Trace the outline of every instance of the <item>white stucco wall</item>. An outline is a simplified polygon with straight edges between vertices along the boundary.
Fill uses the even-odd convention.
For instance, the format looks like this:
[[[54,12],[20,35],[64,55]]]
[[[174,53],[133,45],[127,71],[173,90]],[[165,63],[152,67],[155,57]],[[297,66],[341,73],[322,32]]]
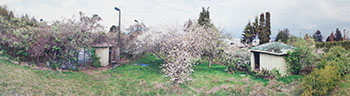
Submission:
[[[260,70],[264,69],[271,70],[274,68],[276,68],[281,74],[283,76],[287,75],[287,69],[286,62],[284,56],[279,56],[267,54],[262,53],[258,53],[260,54],[260,68],[259,68]],[[253,70],[255,66],[255,64],[254,53],[253,55],[252,53],[251,58],[251,66]]]
[[[99,59],[100,58],[101,65],[104,66],[108,66],[109,64],[109,48],[97,48],[95,49],[96,55]]]

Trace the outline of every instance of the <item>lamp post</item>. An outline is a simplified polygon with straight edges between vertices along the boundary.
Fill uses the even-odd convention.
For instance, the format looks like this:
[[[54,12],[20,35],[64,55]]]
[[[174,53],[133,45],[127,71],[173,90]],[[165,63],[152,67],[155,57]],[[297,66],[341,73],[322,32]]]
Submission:
[[[136,31],[140,31],[140,26],[138,20],[134,19],[136,20],[133,21],[137,23],[136,27]]]
[[[117,43],[119,48],[117,48],[117,58],[116,56],[117,60],[117,64],[121,63],[120,62],[120,56],[121,50],[120,52],[121,43],[120,39],[121,29],[121,10],[117,7],[114,8],[114,9],[119,12],[119,20],[118,35],[118,43]],[[115,72],[116,63],[113,67],[113,72]]]

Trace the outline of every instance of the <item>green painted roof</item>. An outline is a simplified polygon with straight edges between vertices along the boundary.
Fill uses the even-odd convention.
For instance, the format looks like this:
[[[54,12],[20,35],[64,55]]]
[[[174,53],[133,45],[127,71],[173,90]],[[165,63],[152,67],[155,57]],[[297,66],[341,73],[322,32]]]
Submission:
[[[275,54],[280,55],[285,54],[289,51],[295,49],[295,47],[285,44],[278,42],[272,42],[264,44],[251,48],[251,51],[265,52],[266,53]]]

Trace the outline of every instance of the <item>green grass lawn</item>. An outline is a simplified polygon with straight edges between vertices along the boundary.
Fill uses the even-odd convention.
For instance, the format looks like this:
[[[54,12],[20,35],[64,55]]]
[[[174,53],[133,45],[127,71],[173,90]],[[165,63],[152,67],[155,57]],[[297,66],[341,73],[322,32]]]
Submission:
[[[160,72],[162,70],[158,67],[162,61],[149,54],[133,63],[118,67],[115,74],[112,69],[105,71],[95,71],[94,74],[88,74],[81,72],[70,72],[48,71],[37,70],[26,67],[13,64],[6,59],[0,59],[0,95],[76,95],[153,95],[221,95],[249,95],[255,92],[266,92],[263,90],[267,90],[269,94],[280,95],[287,95],[291,93],[280,91],[273,92],[269,89],[271,85],[271,80],[262,79],[256,78],[248,74],[239,72],[229,74],[224,71],[225,66],[221,65],[213,64],[212,68],[208,68],[208,63],[203,63],[196,66],[193,75],[193,81],[189,81],[187,85],[181,85],[177,91],[167,83],[168,78],[164,77]],[[290,77],[279,79],[277,84],[272,87],[277,87],[285,85],[288,86],[290,82],[299,82],[298,80],[303,77],[298,76]],[[137,65],[132,65],[135,63],[144,63],[150,65],[145,67]]]

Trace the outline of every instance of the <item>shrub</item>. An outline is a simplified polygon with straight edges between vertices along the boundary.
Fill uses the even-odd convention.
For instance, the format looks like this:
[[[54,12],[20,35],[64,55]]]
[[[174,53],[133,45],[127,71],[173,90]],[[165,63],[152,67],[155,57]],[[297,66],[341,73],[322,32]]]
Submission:
[[[259,72],[255,73],[255,78],[263,78],[268,79],[272,77],[272,76],[269,70],[265,69],[261,69]]]
[[[329,91],[330,91],[335,88],[335,87],[338,83],[340,80],[341,76],[350,72],[350,65],[348,56],[348,52],[343,48],[339,46],[334,46],[336,47],[331,48],[328,53],[323,56],[321,61],[318,64],[318,69],[314,70],[310,75],[305,78],[304,79],[303,83],[304,91],[303,95],[327,95]]]
[[[300,57],[301,53],[300,55],[301,52],[301,49],[298,48],[292,51],[289,51],[287,54],[286,58],[287,66],[287,71],[291,73],[292,74],[299,74],[300,70],[302,66],[300,62],[302,61],[300,61],[301,55]]]
[[[270,72],[273,77],[273,78],[277,79],[281,78],[281,74],[278,72],[280,71],[275,68],[273,68]]]
[[[101,63],[99,59],[100,59],[100,58],[96,56],[95,49],[93,48],[90,52],[93,62],[92,65],[95,67],[101,67]]]
[[[3,49],[2,51],[0,47],[0,56],[4,56],[5,54],[3,53],[5,53]]]
[[[221,56],[225,59],[222,59],[222,63],[223,61],[227,66],[226,70],[227,69],[230,72],[238,71],[249,72],[250,70],[250,52],[247,50],[243,49],[236,52],[236,53],[232,55],[226,53],[222,54],[225,56]]]
[[[263,69],[258,72],[257,72],[254,74],[255,78],[259,78],[270,79],[274,79],[272,78],[277,79],[281,78],[281,74],[280,74],[278,69],[274,68],[271,70]]]
[[[74,19],[67,19],[53,22],[49,24],[45,22],[37,22],[36,18],[30,19],[27,14],[21,18],[13,16],[8,19],[2,18],[8,16],[6,12],[10,12],[5,8],[0,6],[0,11],[5,12],[2,14],[0,14],[0,43],[1,49],[6,50],[6,54],[15,59],[19,61],[26,61],[33,62],[33,61],[37,64],[41,64],[47,61],[62,61],[61,64],[69,64],[63,62],[71,62],[69,63],[75,62],[71,60],[77,61],[77,53],[83,48],[90,48],[90,46],[94,41],[98,41],[98,38],[103,31],[103,27],[98,22],[102,20],[98,15],[94,15],[91,17],[87,16],[80,12],[80,17],[78,21]]]
[[[51,68],[56,69],[60,68],[61,64],[59,63],[52,63],[50,66]]]
[[[318,68],[323,68],[328,65],[331,66],[335,66],[339,72],[339,73],[343,75],[350,72],[350,59],[348,58],[349,54],[343,47],[339,46],[334,46],[336,47],[331,48],[328,53],[323,56],[319,64],[318,63]]]
[[[299,57],[301,66],[310,65],[314,62],[315,58],[315,54],[314,53],[316,52],[313,52],[315,48],[315,42],[312,40],[305,40],[301,38],[294,37],[290,37],[289,41],[288,39],[288,44],[293,46],[299,48],[299,50],[296,50],[300,53]]]
[[[302,94],[302,96],[311,96],[313,95],[318,96],[327,95],[328,93],[329,92],[335,88],[337,84],[340,80],[340,74],[335,66],[330,66],[328,65],[324,67],[326,68],[316,69],[309,75],[305,78],[304,79],[302,85],[304,89],[304,91]]]
[[[350,50],[350,41],[338,41],[336,42],[320,42],[316,43],[316,47],[319,48],[325,48],[325,51],[327,51],[333,47],[334,46],[341,46],[346,49],[349,50]]]

